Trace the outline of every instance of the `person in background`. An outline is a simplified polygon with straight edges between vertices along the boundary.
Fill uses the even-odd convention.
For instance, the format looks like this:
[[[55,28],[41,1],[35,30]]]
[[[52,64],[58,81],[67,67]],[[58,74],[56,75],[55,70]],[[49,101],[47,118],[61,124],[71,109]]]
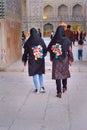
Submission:
[[[40,29],[39,27],[37,32],[40,37],[42,37],[42,34]]]
[[[84,42],[83,36],[83,32],[81,31],[79,35],[78,46],[78,60],[82,60],[83,54],[83,47],[84,43],[83,40]]]
[[[50,37],[51,41],[54,35],[54,31],[52,31]]]
[[[47,53],[47,49],[44,41],[41,37],[38,36],[37,31],[35,28],[31,28],[30,31],[30,36],[26,42],[25,41],[24,50],[24,54],[22,56],[22,61],[24,64],[25,66],[28,60],[28,70],[29,76],[32,76],[33,78],[33,80],[35,88],[35,92],[39,93],[40,92],[45,92],[45,89],[43,81],[43,74],[45,74],[45,57]]]
[[[47,49],[50,53],[52,64],[52,80],[53,78],[56,82],[56,86],[57,94],[56,96],[60,98],[62,97],[62,92],[64,93],[67,89],[67,78],[70,78],[69,64],[71,65],[73,61],[72,47],[70,46],[72,46],[71,42],[65,35],[65,33],[64,26],[59,25],[57,29],[52,40],[50,42]],[[61,87],[61,82],[62,82],[63,87],[63,91]]]
[[[73,32],[75,41],[78,42],[78,39],[79,35],[78,31],[75,31]]]
[[[23,30],[22,33],[22,46],[24,46],[26,39],[26,37]]]
[[[73,44],[74,45],[75,40],[74,35],[72,30],[71,32],[71,25],[67,25],[67,28],[65,32],[65,36],[69,38]]]
[[[84,30],[83,35],[83,40],[86,41],[86,32]]]

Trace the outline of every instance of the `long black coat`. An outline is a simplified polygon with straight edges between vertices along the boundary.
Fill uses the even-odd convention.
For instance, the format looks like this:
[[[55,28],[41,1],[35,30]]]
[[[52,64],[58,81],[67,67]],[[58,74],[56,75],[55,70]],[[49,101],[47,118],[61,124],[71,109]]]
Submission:
[[[46,55],[47,51],[46,46],[42,38],[40,38],[37,34],[36,30],[34,29],[32,29],[31,32],[31,36],[30,37],[26,42],[24,48],[24,53],[22,57],[22,61],[25,62],[28,60],[28,68],[29,76],[32,76],[36,74],[44,74],[45,72],[45,58],[44,58]],[[41,60],[40,58],[35,60],[35,58],[32,48],[36,46],[37,46],[40,45],[43,47],[43,57]]]
[[[59,26],[57,29],[57,30],[53,38],[49,44],[48,47],[48,51],[50,52],[52,63],[52,79],[65,79],[70,77],[69,64],[69,58],[71,58],[73,62],[73,57],[72,53],[69,49],[71,46],[71,42],[68,38],[64,36],[64,28],[63,26]],[[52,46],[56,44],[57,43],[58,43],[60,44],[62,49],[62,53],[58,58],[57,60],[55,57],[55,55],[52,50]]]

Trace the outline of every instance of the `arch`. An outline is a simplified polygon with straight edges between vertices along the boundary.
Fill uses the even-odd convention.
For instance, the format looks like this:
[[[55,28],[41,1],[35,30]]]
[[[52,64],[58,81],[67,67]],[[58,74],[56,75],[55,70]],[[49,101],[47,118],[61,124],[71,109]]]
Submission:
[[[68,7],[67,6],[63,4],[64,5],[60,5],[58,8],[58,16],[68,16]]]
[[[54,11],[52,6],[50,5],[46,5],[43,9],[43,18],[46,19],[44,18],[49,18],[53,16],[54,15]]]
[[[53,25],[49,23],[48,23],[44,25],[43,30],[44,32],[43,33],[44,37],[49,37],[51,33],[51,32],[53,29]]]
[[[72,24],[72,30],[76,31],[80,31],[83,30],[83,26],[80,22],[76,22]]]
[[[73,6],[72,12],[72,16],[83,16],[82,10],[82,6],[79,4],[77,4]]]

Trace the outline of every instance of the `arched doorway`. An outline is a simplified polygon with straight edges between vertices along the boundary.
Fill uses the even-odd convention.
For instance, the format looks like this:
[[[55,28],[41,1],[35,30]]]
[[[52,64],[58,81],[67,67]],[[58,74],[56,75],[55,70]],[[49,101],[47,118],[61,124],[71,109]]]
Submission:
[[[65,17],[63,16],[68,16],[68,7],[65,5],[61,5],[60,7],[59,5],[58,12],[58,16]]]
[[[79,4],[77,4],[73,6],[72,15],[74,19],[74,21],[77,21],[73,23],[72,28],[74,31],[78,31],[78,32],[82,30],[84,30],[85,26],[85,20],[83,16],[83,7]]]
[[[44,32],[43,33],[44,37],[50,37],[51,32],[53,29],[53,25],[49,23],[48,23],[44,25],[44,30],[43,28]]]
[[[54,13],[53,7],[49,5],[48,5],[44,7],[43,10],[43,18],[47,18],[45,19],[53,17]]]
[[[77,4],[73,7],[73,11],[72,16],[75,16],[73,17],[78,16],[83,16],[82,10],[82,6],[78,4]]]
[[[74,24],[73,22],[72,29],[74,31],[79,31],[83,30],[83,25],[81,23],[77,22],[75,22]]]

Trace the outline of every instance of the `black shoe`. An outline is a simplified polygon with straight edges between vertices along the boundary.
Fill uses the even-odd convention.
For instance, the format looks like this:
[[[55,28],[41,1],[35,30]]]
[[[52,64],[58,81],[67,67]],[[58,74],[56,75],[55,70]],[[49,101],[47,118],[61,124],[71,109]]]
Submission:
[[[62,97],[62,93],[60,92],[58,93],[57,93],[56,97],[62,98],[60,97]]]
[[[63,93],[67,91],[67,87],[63,87]]]
[[[39,93],[39,90],[37,89],[34,90],[35,93]]]
[[[37,92],[38,90],[39,89],[35,89],[34,92]]]

